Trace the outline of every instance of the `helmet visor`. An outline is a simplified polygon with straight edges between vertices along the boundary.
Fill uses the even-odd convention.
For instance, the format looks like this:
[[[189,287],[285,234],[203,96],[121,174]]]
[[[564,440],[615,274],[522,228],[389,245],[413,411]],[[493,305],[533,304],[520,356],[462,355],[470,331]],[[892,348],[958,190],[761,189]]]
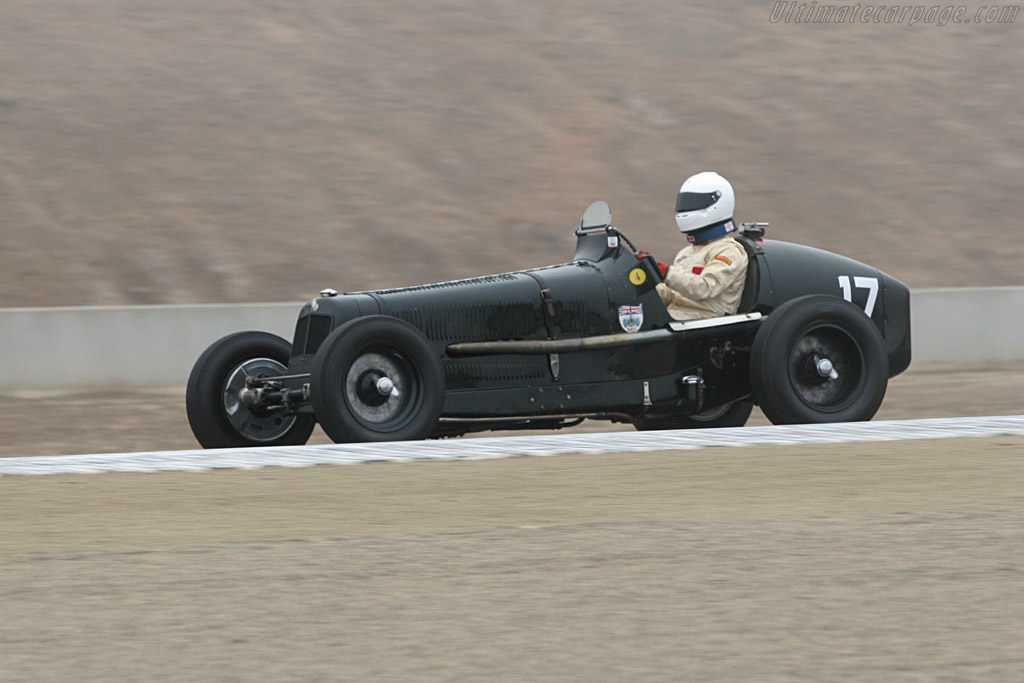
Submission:
[[[702,210],[707,208],[715,203],[722,195],[720,191],[706,193],[680,192],[677,198],[676,209],[676,213],[683,213]]]

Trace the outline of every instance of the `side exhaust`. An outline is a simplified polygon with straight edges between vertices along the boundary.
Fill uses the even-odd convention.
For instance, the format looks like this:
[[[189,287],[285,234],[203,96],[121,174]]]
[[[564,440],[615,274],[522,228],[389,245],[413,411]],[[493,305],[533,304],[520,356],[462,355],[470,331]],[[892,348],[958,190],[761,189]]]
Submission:
[[[446,351],[451,356],[516,354],[520,355],[573,353],[619,347],[643,345],[662,342],[675,339],[680,340],[713,335],[719,328],[749,323],[757,325],[762,317],[761,313],[749,313],[702,320],[671,322],[668,328],[635,333],[624,333],[567,339],[494,341],[457,343],[448,346]]]

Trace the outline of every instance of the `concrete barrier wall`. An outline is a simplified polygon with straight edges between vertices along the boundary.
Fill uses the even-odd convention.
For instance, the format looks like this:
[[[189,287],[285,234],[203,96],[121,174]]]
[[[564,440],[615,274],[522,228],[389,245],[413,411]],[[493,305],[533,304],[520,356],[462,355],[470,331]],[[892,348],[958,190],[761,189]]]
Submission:
[[[290,339],[300,304],[296,303],[254,304],[0,309],[0,389],[31,389],[90,387],[184,386],[194,360],[211,342],[229,333],[245,330],[266,330]],[[1024,287],[920,290],[912,294],[913,365],[1024,361]]]
[[[955,288],[922,290],[911,293],[911,309],[913,364],[960,364],[1017,361],[1024,360],[1024,287],[1006,287],[1002,288]]]
[[[265,330],[291,339],[300,305],[295,303],[269,304],[193,305],[0,309],[0,388],[45,388],[151,386],[183,386],[198,355],[212,342],[229,333],[246,330]]]

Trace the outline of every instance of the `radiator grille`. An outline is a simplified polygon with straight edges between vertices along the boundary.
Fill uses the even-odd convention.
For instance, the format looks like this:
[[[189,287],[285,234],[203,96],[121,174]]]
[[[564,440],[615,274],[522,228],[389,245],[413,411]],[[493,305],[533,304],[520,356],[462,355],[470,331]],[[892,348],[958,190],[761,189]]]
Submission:
[[[296,326],[292,346],[292,357],[302,355],[305,351],[306,342],[308,335],[309,315],[303,315],[299,317]]]
[[[307,315],[299,318],[293,339],[292,356],[315,353],[331,331],[333,321],[330,315]]]
[[[308,336],[305,347],[307,354],[315,353],[329,334],[332,328],[332,317],[324,315],[311,315],[310,320]]]

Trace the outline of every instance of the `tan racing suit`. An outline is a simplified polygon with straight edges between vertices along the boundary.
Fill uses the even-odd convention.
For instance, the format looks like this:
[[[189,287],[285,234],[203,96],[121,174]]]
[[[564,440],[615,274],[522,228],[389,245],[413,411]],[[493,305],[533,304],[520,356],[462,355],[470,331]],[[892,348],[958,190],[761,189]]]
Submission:
[[[668,270],[664,282],[657,285],[657,289],[671,316],[680,320],[705,318],[728,315],[736,313],[742,296],[748,262],[748,258],[743,246],[730,236],[725,236],[704,244],[688,246],[679,252]]]

